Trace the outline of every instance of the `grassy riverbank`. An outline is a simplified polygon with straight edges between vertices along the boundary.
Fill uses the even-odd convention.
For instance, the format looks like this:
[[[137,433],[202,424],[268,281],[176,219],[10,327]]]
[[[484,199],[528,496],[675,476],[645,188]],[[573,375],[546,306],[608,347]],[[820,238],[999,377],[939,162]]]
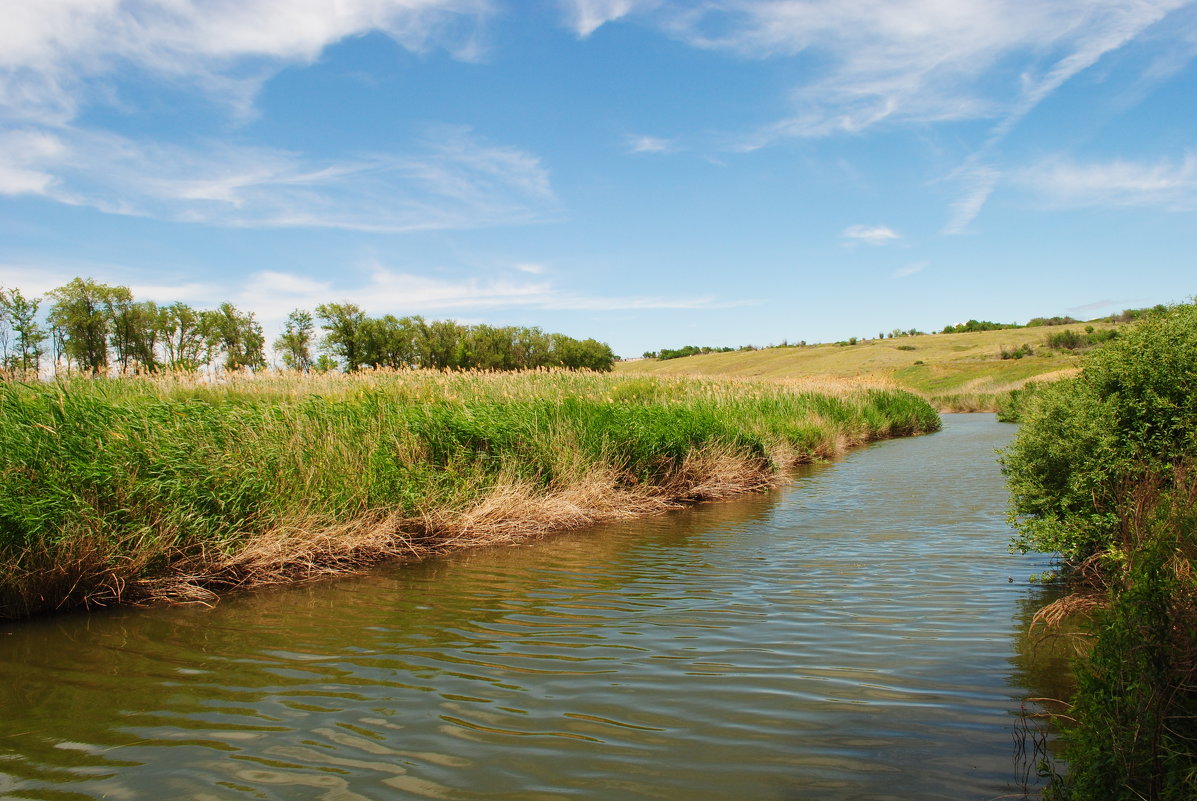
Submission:
[[[1050,381],[1076,374],[1082,359],[1077,351],[1049,347],[1049,342],[1068,331],[1084,331],[1084,325],[1073,324],[962,333],[937,334],[859,341],[854,344],[823,344],[704,354],[667,360],[645,359],[615,363],[616,373],[629,374],[788,379],[826,376],[881,381],[922,395],[942,411],[993,411],[1004,398],[1030,381]],[[1091,325],[1098,332],[1125,328],[1120,324],[1098,322]],[[1009,358],[1016,351],[1030,355]]]
[[[1089,356],[1079,377],[1036,389],[1015,406],[1023,427],[1004,458],[1024,549],[1059,552],[1073,593],[1040,613],[1048,621],[1079,611],[1088,611],[1092,649],[1076,664],[1077,688],[1063,731],[1067,776],[1057,776],[1044,797],[1077,801],[1183,800],[1197,797],[1197,306],[1188,304],[1158,311]]]
[[[540,372],[513,374],[391,372],[343,375],[236,378],[218,385],[171,377],[0,384],[0,616],[13,617],[50,609],[151,599],[210,600],[215,592],[238,586],[305,578],[391,557],[419,557],[445,548],[511,540],[768,487],[795,463],[826,458],[869,440],[935,430],[939,419],[924,401],[907,393],[852,384],[761,383]]]

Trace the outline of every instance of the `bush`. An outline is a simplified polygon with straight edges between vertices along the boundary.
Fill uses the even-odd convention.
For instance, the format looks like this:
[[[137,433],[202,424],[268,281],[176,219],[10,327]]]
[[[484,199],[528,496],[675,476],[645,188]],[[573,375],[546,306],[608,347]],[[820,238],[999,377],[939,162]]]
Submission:
[[[1003,345],[1000,351],[1000,358],[1004,360],[1013,359],[1020,359],[1026,356],[1034,355],[1035,352],[1032,346],[1025,343],[1012,350],[1007,350]]]
[[[1068,560],[1081,560],[1114,546],[1109,538],[1117,522],[1117,498],[1123,488],[1170,469],[1175,460],[1197,454],[1197,306],[1189,304],[1147,317],[1133,329],[1088,356],[1081,376],[1043,388],[1023,412],[1023,425],[1018,437],[1002,459],[1009,481],[1021,536],[1019,545],[1029,550],[1059,551]]]
[[[1034,389],[1020,406],[1023,427],[1001,461],[1010,485],[1018,537],[1015,544],[1024,550],[1058,551],[1067,567],[1086,566],[1069,574],[1106,590],[1107,606],[1093,621],[1094,647],[1077,667],[1077,688],[1070,715],[1076,722],[1062,733],[1069,775],[1054,779],[1044,798],[1074,801],[1131,801],[1136,798],[1179,801],[1197,796],[1197,605],[1197,306],[1190,304],[1147,314],[1133,329],[1088,356],[1081,376]]]

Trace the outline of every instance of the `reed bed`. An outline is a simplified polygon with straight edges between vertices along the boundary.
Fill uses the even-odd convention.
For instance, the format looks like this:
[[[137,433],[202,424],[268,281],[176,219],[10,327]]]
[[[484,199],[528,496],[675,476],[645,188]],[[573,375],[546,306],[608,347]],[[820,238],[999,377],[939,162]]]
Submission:
[[[829,458],[866,441],[936,430],[939,418],[925,401],[901,390],[822,380],[816,383],[664,378],[568,372],[488,373],[389,371],[347,375],[272,374],[207,380],[186,376],[0,383],[0,617],[17,617],[51,609],[160,600],[211,602],[230,588],[310,578],[385,559],[420,558],[449,548],[524,540],[550,531],[645,514],[772,486],[796,463]]]

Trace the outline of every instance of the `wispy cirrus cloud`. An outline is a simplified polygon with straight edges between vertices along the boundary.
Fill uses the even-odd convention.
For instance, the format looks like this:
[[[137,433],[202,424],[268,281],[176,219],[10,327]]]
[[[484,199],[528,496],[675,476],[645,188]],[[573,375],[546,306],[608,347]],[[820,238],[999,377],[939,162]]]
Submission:
[[[897,269],[892,273],[892,277],[897,278],[905,278],[923,271],[931,264],[927,261],[920,261],[902,267]]]
[[[494,12],[490,0],[296,0],[280,3],[273,0],[40,0],[34,3],[7,3],[0,32],[0,114],[14,119],[60,125],[73,119],[83,104],[106,93],[98,91],[119,70],[132,68],[161,80],[182,84],[243,110],[262,82],[289,64],[313,62],[328,45],[373,30],[381,31],[410,50],[422,50],[438,45],[465,59],[477,54],[480,23]]]
[[[960,170],[951,178],[960,186],[960,194],[950,207],[949,219],[941,233],[952,235],[965,233],[974,219],[978,216],[1002,177],[1001,172],[996,168],[985,165],[971,165]]]
[[[1012,183],[1031,192],[1051,205],[1071,208],[1101,206],[1153,206],[1178,211],[1197,210],[1197,154],[1189,152],[1179,158],[1145,162],[1118,159],[1100,162],[1080,163],[1068,158],[1060,158],[1043,161],[1016,172],[1011,176]]]
[[[363,280],[353,284],[318,280],[277,271],[262,271],[251,276],[236,300],[255,311],[267,322],[282,320],[294,307],[310,308],[334,300],[356,303],[369,313],[416,314],[454,316],[482,311],[504,309],[532,309],[558,311],[612,312],[630,310],[684,310],[729,308],[754,304],[752,300],[729,300],[711,295],[682,296],[590,295],[561,288],[551,281],[538,276],[528,280],[465,278],[446,278],[393,269],[376,263],[367,272]]]
[[[712,0],[699,6],[675,1],[653,17],[671,34],[696,47],[733,52],[747,58],[807,57],[811,79],[792,90],[793,114],[746,137],[744,147],[761,147],[776,139],[861,131],[883,122],[918,123],[990,118],[1007,127],[1072,77],[1091,66],[1105,54],[1118,49],[1172,12],[1188,4],[1188,0],[1148,0],[1131,4],[1118,0],[1055,0],[1046,3],[1021,0],[974,0],[970,3],[935,0]]]
[[[621,18],[637,9],[650,8],[658,4],[653,0],[559,0],[565,12],[568,24],[580,38],[586,38],[603,25]]]
[[[655,154],[672,152],[677,145],[674,140],[644,135],[632,135],[627,138],[627,149],[630,154],[642,154],[651,153]]]
[[[202,97],[234,117],[252,112],[253,99],[263,83],[286,66],[313,62],[330,44],[371,31],[381,31],[411,51],[441,46],[462,59],[478,55],[481,24],[493,11],[491,0],[293,0],[283,3],[266,0],[41,0],[7,7],[0,31],[0,194],[37,196],[112,213],[209,224],[262,227],[299,226],[374,231],[400,231],[524,224],[554,217],[557,207],[546,170],[534,155],[513,147],[487,142],[465,127],[434,128],[420,141],[399,143],[391,152],[313,155],[249,143],[242,137],[135,138],[77,121],[89,104],[129,102],[120,95],[125,80],[147,80],[183,90],[189,98]]]
[[[842,237],[853,242],[861,242],[872,245],[881,245],[901,239],[901,235],[888,226],[856,224],[848,227],[841,233]]]
[[[528,264],[511,265],[527,277],[491,278],[472,276],[444,276],[394,268],[375,261],[349,273],[358,278],[332,280],[278,270],[267,270],[250,273],[241,283],[164,280],[156,271],[115,264],[71,262],[58,264],[40,263],[0,263],[0,286],[20,289],[28,296],[42,295],[78,276],[92,277],[103,283],[128,285],[136,298],[164,304],[180,301],[205,309],[227,300],[257,315],[268,327],[281,322],[294,308],[314,309],[317,305],[333,301],[353,302],[370,314],[425,315],[452,317],[491,310],[524,309],[559,311],[614,312],[634,310],[699,310],[744,307],[759,303],[753,299],[731,299],[714,295],[595,295],[570,290],[539,273],[521,269]]]
[[[72,205],[90,206],[109,213],[220,225],[262,227],[315,227],[384,232],[526,224],[554,218],[559,208],[546,170],[535,156],[518,149],[486,142],[464,127],[436,127],[402,154],[367,154],[339,161],[322,160],[272,148],[204,142],[185,147],[72,128],[53,130],[27,129],[0,134],[0,194],[34,194]]]

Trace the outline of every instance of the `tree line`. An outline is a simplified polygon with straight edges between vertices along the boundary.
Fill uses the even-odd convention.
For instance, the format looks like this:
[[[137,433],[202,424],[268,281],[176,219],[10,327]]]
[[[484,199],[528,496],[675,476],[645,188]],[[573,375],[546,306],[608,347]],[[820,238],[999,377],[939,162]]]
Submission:
[[[57,373],[65,372],[138,374],[165,371],[194,372],[204,368],[234,371],[267,369],[266,334],[254,314],[225,301],[213,309],[198,309],[180,301],[165,305],[135,300],[129,287],[107,285],[90,279],[76,278],[41,297],[27,297],[18,289],[0,288],[0,371],[12,374],[38,374],[45,366]],[[453,321],[426,321],[423,317],[367,316],[361,308],[351,303],[319,304],[314,313],[298,308],[288,316],[280,336],[271,344],[286,368],[302,371],[354,371],[373,367],[508,370],[548,367],[610,371],[616,358],[608,345],[590,339],[580,340],[534,328],[459,324]]]

